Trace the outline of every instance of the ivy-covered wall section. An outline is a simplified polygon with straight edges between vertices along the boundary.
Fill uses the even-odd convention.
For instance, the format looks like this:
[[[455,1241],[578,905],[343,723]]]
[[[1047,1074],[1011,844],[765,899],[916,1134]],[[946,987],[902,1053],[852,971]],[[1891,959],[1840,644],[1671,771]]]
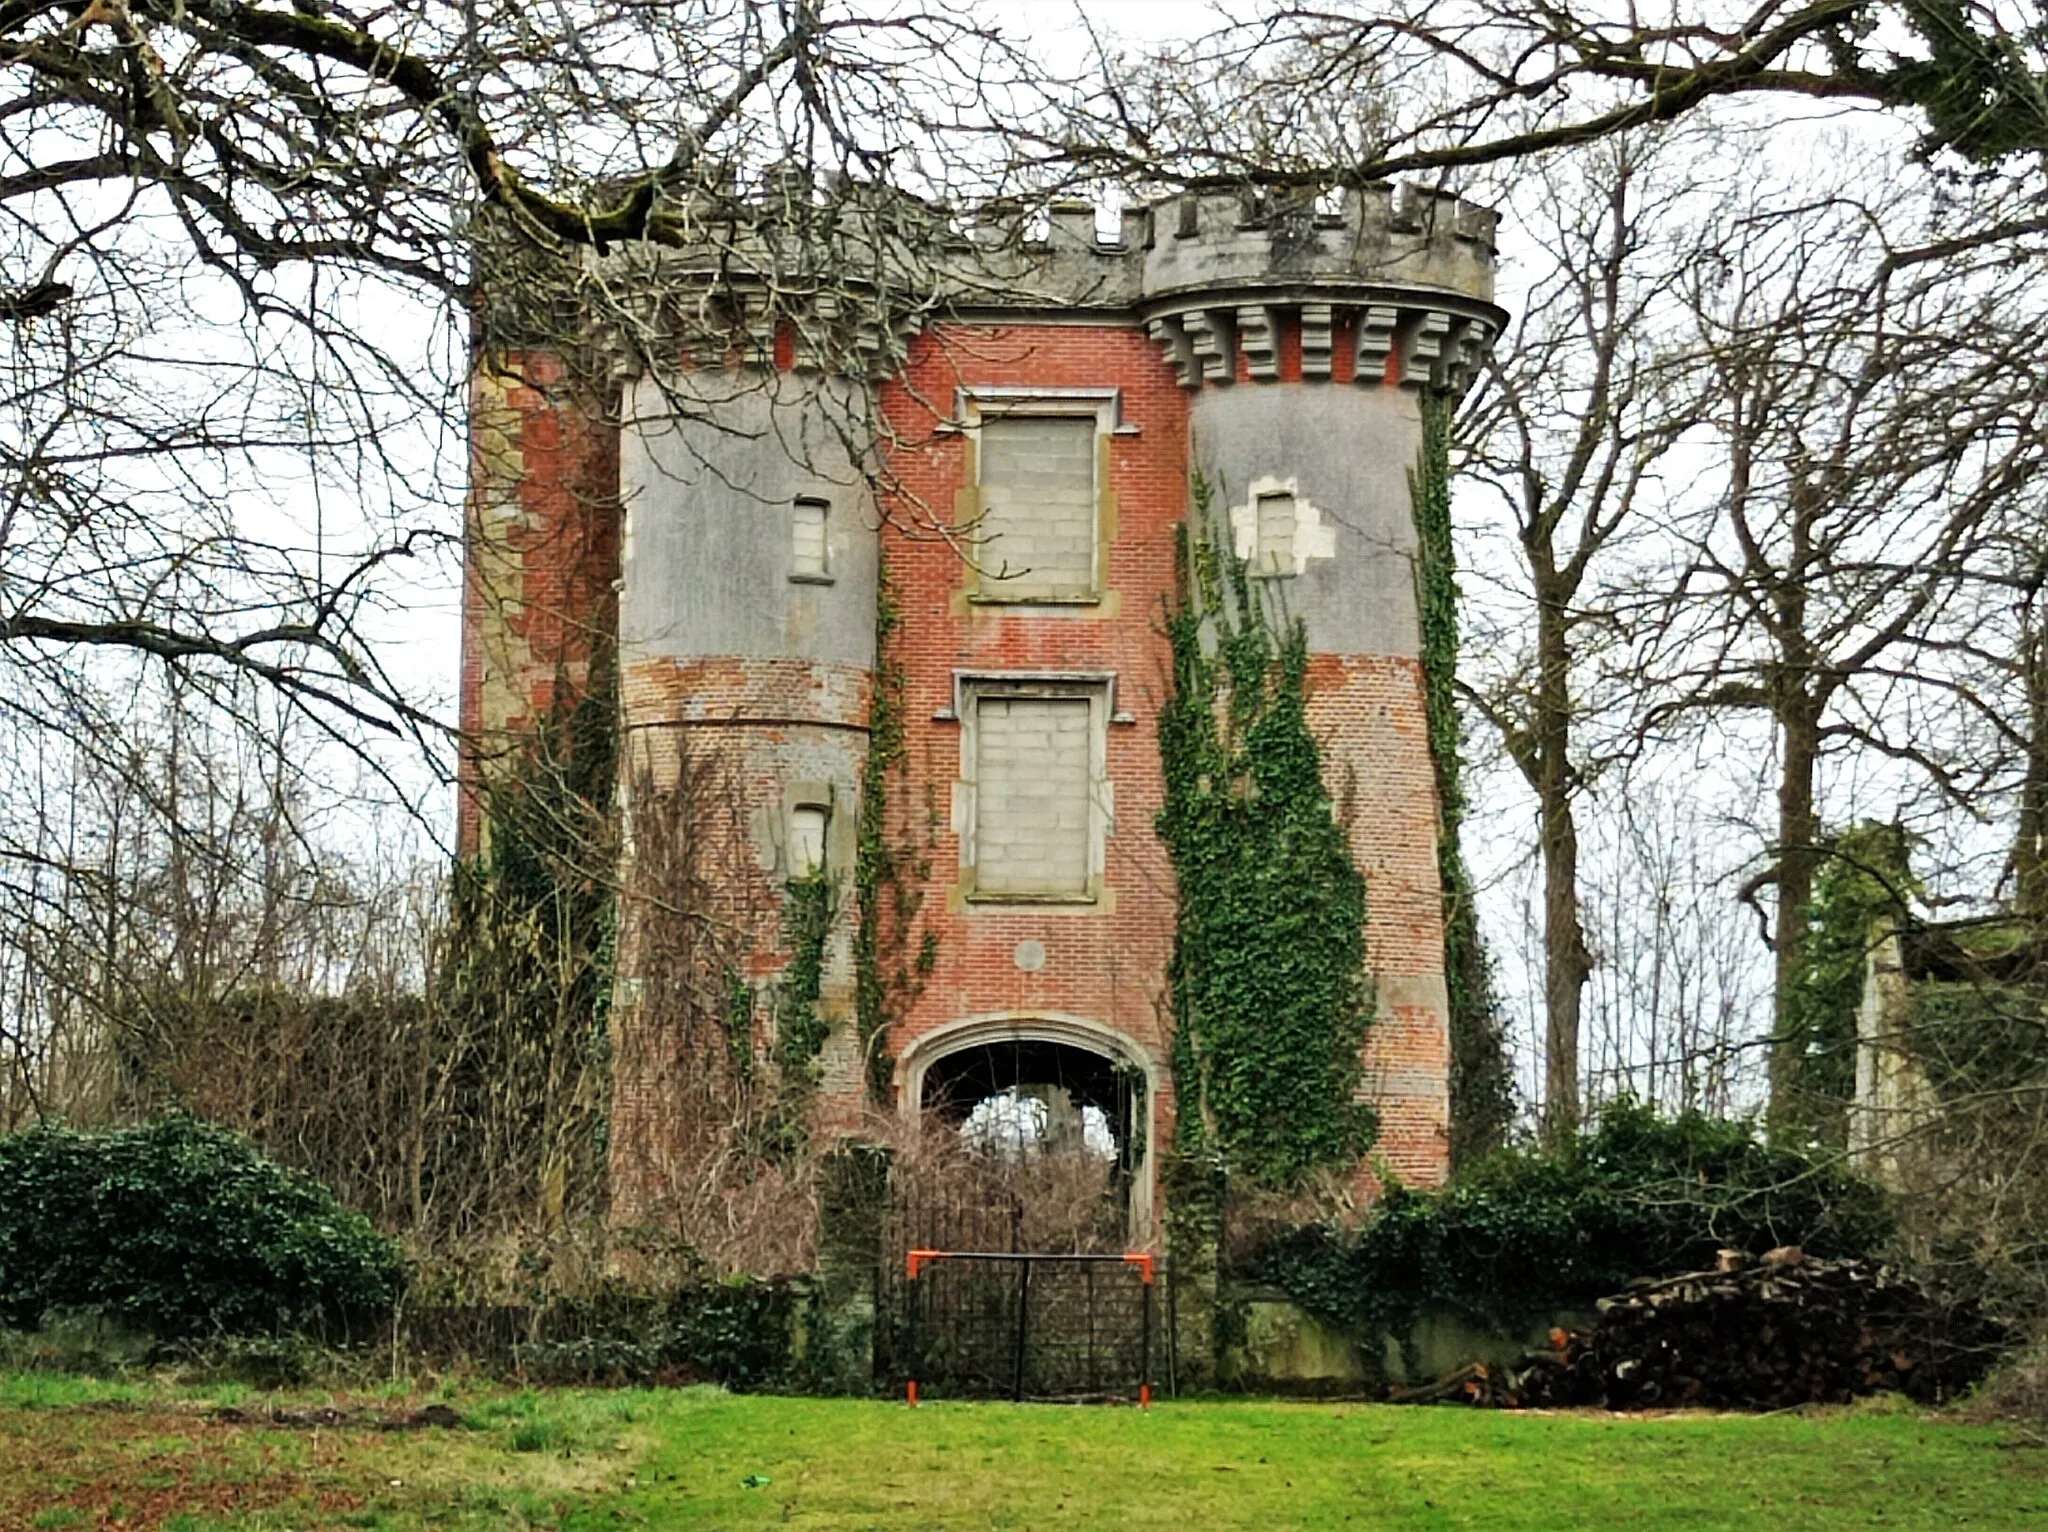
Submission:
[[[486,830],[479,855],[456,864],[451,889],[447,958],[435,1000],[448,1036],[460,1044],[441,1064],[449,1096],[465,1102],[467,1163],[450,1186],[430,1188],[426,1195],[465,1207],[464,1223],[538,1214],[551,1225],[596,1215],[604,1203],[609,1069],[608,1038],[617,942],[615,793],[617,781],[616,672],[607,646],[594,657],[582,689],[558,682],[555,709],[538,721],[516,758],[485,775],[479,787]]]
[[[870,1101],[879,1107],[888,1105],[895,1061],[886,1044],[890,1028],[921,989],[936,961],[936,934],[928,929],[913,950],[910,935],[923,900],[920,886],[931,870],[912,847],[892,838],[892,821],[903,816],[892,812],[892,786],[901,786],[905,756],[904,699],[906,677],[893,643],[900,618],[885,556],[877,567],[876,674],[870,710],[868,748],[861,781],[854,880],[855,919],[854,946],[856,1028]]]
[[[1835,836],[1816,880],[1814,898],[1798,915],[1805,925],[1800,963],[1786,1001],[1784,1027],[1803,1058],[1796,1097],[1790,1102],[1787,1125],[1794,1140],[1803,1137],[1838,1147],[1846,1145],[1848,1109],[1855,1091],[1858,1010],[1864,995],[1866,966],[1876,921],[1883,916],[1902,923],[1919,888],[1910,871],[1908,837],[1901,827],[1865,821]]]
[[[1196,529],[1179,533],[1177,601],[1167,620],[1174,684],[1158,724],[1166,797],[1156,825],[1178,876],[1177,926],[1171,972],[1178,1149],[1257,1184],[1287,1190],[1317,1171],[1347,1168],[1371,1145],[1377,1124],[1370,1108],[1355,1099],[1361,1075],[1360,1049],[1371,1017],[1364,948],[1365,888],[1326,788],[1306,709],[1307,638],[1302,624],[1276,622],[1240,563],[1206,533],[1207,495],[1198,488]]]
[[[1456,701],[1455,680],[1459,643],[1458,590],[1451,518],[1452,404],[1441,396],[1426,396],[1422,405],[1423,440],[1420,458],[1410,480],[1418,541],[1417,577],[1427,726],[1439,800],[1439,874],[1443,900],[1450,1037],[1450,1151],[1454,1173],[1504,1145],[1514,1112],[1514,1095],[1501,1018],[1480,933],[1473,887],[1462,853],[1460,835],[1467,807],[1462,778],[1462,733]]]

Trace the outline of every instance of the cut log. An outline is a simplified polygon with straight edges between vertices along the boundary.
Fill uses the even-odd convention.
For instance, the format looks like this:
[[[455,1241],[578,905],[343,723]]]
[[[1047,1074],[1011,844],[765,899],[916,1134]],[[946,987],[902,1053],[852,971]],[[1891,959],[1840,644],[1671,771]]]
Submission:
[[[1775,1409],[1896,1390],[1929,1404],[1952,1397],[1984,1375],[2007,1343],[2006,1329],[1970,1301],[1945,1299],[1904,1274],[1872,1261],[1817,1261],[1796,1247],[1785,1247],[1742,1265],[1722,1253],[1715,1270],[1635,1282],[1598,1305],[1598,1319],[1588,1330],[1552,1332],[1550,1349],[1528,1353],[1512,1368],[1463,1368],[1442,1381],[1395,1396],[1412,1403],[1454,1400],[1508,1407],[1577,1405],[1624,1409],[1683,1405],[1724,1409]]]

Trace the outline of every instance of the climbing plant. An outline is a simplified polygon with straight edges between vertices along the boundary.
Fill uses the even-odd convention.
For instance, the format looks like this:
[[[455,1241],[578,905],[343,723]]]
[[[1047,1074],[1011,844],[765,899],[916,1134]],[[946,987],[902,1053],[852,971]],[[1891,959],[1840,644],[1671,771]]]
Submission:
[[[555,705],[524,739],[516,757],[486,774],[479,787],[485,828],[480,853],[457,864],[452,884],[447,958],[433,1002],[445,1043],[442,1091],[467,1129],[460,1144],[437,1149],[435,1183],[425,1191],[461,1221],[537,1213],[548,1223],[572,1219],[600,1208],[604,1193],[609,1068],[608,1027],[616,951],[614,799],[617,773],[616,674],[608,652],[599,651],[581,688],[558,682]]]
[[[1165,622],[1172,655],[1172,689],[1158,720],[1165,795],[1156,824],[1177,876],[1177,925],[1169,978],[1176,1028],[1174,1056],[1179,1148],[1185,1157],[1213,1157],[1228,1172],[1272,1187],[1291,1188],[1315,1170],[1348,1166],[1371,1144],[1377,1124],[1370,1108],[1356,1099],[1370,1005],[1364,961],[1365,888],[1321,774],[1320,751],[1307,721],[1307,638],[1302,623],[1277,621],[1240,562],[1207,535],[1207,487],[1197,484],[1197,526],[1177,532],[1177,596]]]
[[[885,554],[878,566],[876,608],[876,674],[870,706],[868,751],[861,780],[854,878],[855,929],[854,952],[856,1025],[870,1097],[883,1103],[892,1084],[894,1061],[885,1044],[888,1028],[936,963],[936,934],[928,931],[909,957],[909,935],[923,900],[919,887],[929,869],[891,839],[890,784],[900,776],[904,758],[904,670],[892,647],[899,616]]]
[[[668,760],[643,755],[624,795],[633,815],[627,903],[630,974],[619,1000],[630,1012],[617,1034],[627,1110],[620,1112],[621,1162],[637,1168],[627,1207],[633,1237],[682,1270],[725,1274],[800,1269],[812,1258],[816,1227],[810,1186],[820,1057],[830,1026],[822,1011],[830,952],[842,916],[847,875],[835,862],[777,880],[765,877],[757,837],[734,829],[760,826],[763,806],[753,793],[744,756],[727,743],[683,740]]]
[[[775,1024],[772,1058],[776,1072],[777,1098],[766,1125],[764,1150],[787,1160],[801,1154],[809,1139],[809,1111],[818,1083],[817,1061],[830,1031],[830,1021],[819,1014],[827,947],[836,911],[836,882],[823,865],[787,883],[782,918],[783,945],[789,956],[774,986],[772,1008]]]
[[[1450,1150],[1454,1168],[1472,1164],[1504,1143],[1515,1108],[1502,1020],[1478,927],[1476,901],[1459,838],[1467,806],[1462,777],[1462,733],[1456,701],[1455,679],[1459,642],[1457,581],[1451,522],[1452,411],[1448,401],[1432,394],[1422,401],[1422,449],[1409,483],[1418,538],[1417,578],[1427,730],[1439,801],[1438,861],[1443,903],[1450,1037]]]
[[[835,882],[822,866],[789,882],[783,918],[785,945],[791,955],[778,982],[775,1007],[776,1027],[775,1061],[785,1077],[808,1074],[829,1032],[829,1023],[818,1015],[826,948],[835,911]]]
[[[1917,887],[1910,872],[1908,835],[1900,826],[1863,822],[1835,837],[1816,879],[1814,898],[1797,917],[1806,925],[1799,966],[1786,998],[1783,1026],[1800,1044],[1803,1061],[1798,1078],[1800,1099],[1792,1103],[1791,1120],[1809,1136],[1838,1145],[1846,1140],[1846,1110],[1854,1091],[1857,1023],[1874,923],[1882,915],[1902,916]]]

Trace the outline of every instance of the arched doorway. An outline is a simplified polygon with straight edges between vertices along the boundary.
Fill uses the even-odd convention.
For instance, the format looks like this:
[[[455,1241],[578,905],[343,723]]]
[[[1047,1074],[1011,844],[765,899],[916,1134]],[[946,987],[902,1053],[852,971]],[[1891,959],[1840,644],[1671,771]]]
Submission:
[[[897,1138],[884,1247],[887,1321],[877,1330],[877,1366],[898,1381],[917,1379],[953,1395],[1005,1393],[1013,1397],[1083,1397],[1142,1380],[1151,1332],[1153,1291],[1148,1258],[1128,1254],[1151,1245],[1157,1065],[1133,1039],[1088,1018],[1037,1013],[967,1017],[912,1041],[899,1058],[896,1081],[903,1131]]]
[[[931,1132],[958,1136],[959,1145],[987,1165],[1007,1168],[1018,1197],[1082,1199],[1095,1188],[1114,1205],[1114,1218],[1097,1221],[1097,1244],[1144,1245],[1152,1231],[1156,1067],[1148,1052],[1126,1035],[1090,1019],[1070,1016],[1001,1014],[966,1018],[916,1040],[902,1055],[898,1080],[902,1112]],[[1027,1208],[1018,1217],[1055,1242],[1086,1243],[1077,1209]]]

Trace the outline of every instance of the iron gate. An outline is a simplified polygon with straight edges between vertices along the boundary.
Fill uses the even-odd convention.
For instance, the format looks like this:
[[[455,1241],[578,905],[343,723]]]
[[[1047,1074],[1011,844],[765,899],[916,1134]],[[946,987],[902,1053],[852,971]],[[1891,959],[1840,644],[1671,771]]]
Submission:
[[[1154,1262],[1150,1254],[1044,1253],[912,1249],[905,1258],[905,1394],[913,1405],[922,1396],[1051,1400],[1135,1399],[1149,1405],[1154,1325]]]

